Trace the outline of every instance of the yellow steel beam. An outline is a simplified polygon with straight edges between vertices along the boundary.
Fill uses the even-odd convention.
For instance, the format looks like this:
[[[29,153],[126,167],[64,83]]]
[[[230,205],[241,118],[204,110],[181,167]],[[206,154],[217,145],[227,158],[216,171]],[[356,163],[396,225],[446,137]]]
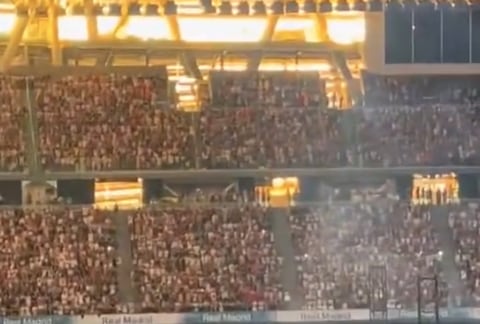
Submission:
[[[327,19],[325,14],[315,14],[313,15],[314,19],[316,32],[316,41],[319,42],[329,42],[330,40],[328,34],[327,22],[326,18]]]
[[[278,15],[270,15],[268,18],[266,27],[264,32],[262,36],[262,42],[270,42],[273,38],[279,17]],[[247,69],[251,72],[257,71],[260,64],[263,58],[263,54],[261,51],[257,51],[250,56],[247,63]]]
[[[332,43],[308,43],[295,41],[287,43],[281,42],[238,43],[212,42],[190,43],[179,41],[180,42],[168,41],[157,41],[153,40],[147,42],[140,40],[129,39],[125,40],[107,40],[99,39],[99,41],[84,43],[79,47],[82,49],[101,50],[112,50],[116,51],[129,50],[129,51],[136,50],[142,51],[175,52],[191,51],[200,52],[209,52],[209,53],[221,51],[238,52],[252,52],[256,51],[280,53],[293,53],[297,52],[310,53],[330,53],[336,50],[345,52],[355,56],[355,58],[359,58],[359,50],[357,45],[343,45]],[[75,49],[79,44],[65,42],[65,45]]]
[[[97,39],[98,35],[98,31],[97,20],[96,16],[94,12],[94,7],[93,0],[86,0],[84,1],[85,9],[85,13],[87,21],[87,25],[88,37],[90,41],[95,40]]]
[[[170,16],[166,16],[167,21],[170,31],[171,37],[172,35],[172,40],[176,41],[180,41],[181,40],[181,36],[179,27],[178,22],[176,17],[178,17],[175,15],[168,15]]]
[[[22,40],[24,32],[28,24],[29,20],[28,16],[17,16],[17,18],[13,30],[11,34],[6,48],[3,54],[1,61],[0,68],[3,73],[9,68],[12,61],[17,52],[19,44]]]
[[[121,15],[117,24],[111,35],[112,38],[115,38],[119,31],[125,26],[128,21],[129,17],[129,2],[128,0],[124,0],[122,4],[121,13]]]
[[[271,41],[275,31],[279,17],[278,15],[270,15],[268,18],[267,23],[262,39],[263,42],[267,42]]]
[[[50,36],[51,56],[52,64],[57,66],[62,65],[63,60],[62,59],[62,50],[60,45],[58,27],[58,8],[54,0],[49,0],[48,17],[48,21]]]

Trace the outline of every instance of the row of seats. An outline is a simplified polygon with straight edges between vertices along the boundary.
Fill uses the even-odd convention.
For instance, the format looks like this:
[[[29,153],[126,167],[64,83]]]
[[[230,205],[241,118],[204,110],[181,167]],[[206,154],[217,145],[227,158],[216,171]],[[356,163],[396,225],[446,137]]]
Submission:
[[[413,106],[363,109],[354,113],[313,109],[300,109],[244,108],[203,111],[197,118],[187,113],[157,109],[142,102],[104,105],[72,100],[71,105],[61,104],[45,104],[56,100],[54,96],[45,94],[43,101],[39,103],[39,133],[41,158],[44,168],[51,170],[65,169],[90,170],[135,169],[189,169],[196,168],[325,167],[360,166],[371,167],[396,166],[474,164],[480,160],[478,149],[480,138],[478,123],[469,108],[446,105]],[[68,96],[60,95],[57,99],[61,101]],[[117,100],[122,99],[121,95],[116,95]]]
[[[290,298],[281,275],[286,260],[277,253],[273,228],[274,215],[263,207],[231,205],[220,207],[147,207],[132,211],[111,212],[61,206],[36,209],[0,209],[0,241],[2,245],[0,267],[5,279],[0,281],[0,315],[59,314],[89,314],[125,311],[118,268],[126,265],[118,240],[130,240],[132,252],[132,286],[136,294],[136,310],[140,312],[259,310],[285,309]],[[300,295],[305,309],[366,308],[372,295],[376,301],[388,300],[388,308],[416,308],[417,276],[438,273],[440,280],[440,305],[447,305],[446,276],[440,248],[440,238],[432,223],[432,211],[428,206],[411,207],[407,204],[383,200],[357,203],[338,203],[312,208],[297,207],[288,211],[293,248]],[[480,208],[476,205],[449,206],[449,218],[456,244],[453,248],[455,261],[460,269],[464,295],[470,297],[469,304],[478,305],[480,275],[477,264],[479,260],[478,242]],[[378,289],[371,291],[370,266],[386,264],[387,290]],[[433,306],[432,283],[427,282],[420,288],[425,306]],[[113,217],[127,217],[129,236],[122,236]]]
[[[370,105],[353,111],[320,110],[318,105],[302,105],[287,98],[300,96],[294,89],[304,89],[308,96],[314,96],[318,83],[313,75],[305,74],[302,78],[272,79],[260,80],[276,99],[267,105],[250,100],[232,105],[230,99],[219,103],[224,109],[209,108],[197,115],[167,109],[157,104],[165,94],[162,81],[154,77],[114,75],[97,75],[45,78],[35,81],[36,116],[38,120],[38,136],[40,162],[46,170],[175,169],[212,168],[307,167],[363,166],[368,167],[417,165],[474,164],[480,160],[478,149],[480,136],[476,108],[476,90],[451,90],[452,99],[439,104],[434,100],[420,103],[400,100],[398,92],[407,97],[417,89],[425,89],[425,84],[418,81],[404,82],[400,79],[382,79],[366,76],[365,82]],[[4,140],[0,146],[0,169],[6,171],[20,171],[26,168],[26,137],[24,131],[27,120],[21,92],[15,79],[2,77],[0,81],[0,103],[4,112],[0,121],[0,127]],[[235,84],[249,82],[226,74],[219,80],[212,78],[212,82],[222,94],[231,93],[223,87],[233,87],[237,92],[244,93]],[[390,97],[375,97],[376,92]],[[307,102],[320,101],[314,98]]]

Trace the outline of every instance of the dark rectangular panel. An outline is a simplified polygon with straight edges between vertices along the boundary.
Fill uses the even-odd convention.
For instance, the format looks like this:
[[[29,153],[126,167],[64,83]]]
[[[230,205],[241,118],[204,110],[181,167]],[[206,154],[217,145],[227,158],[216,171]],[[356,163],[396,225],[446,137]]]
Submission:
[[[15,180],[4,180],[0,182],[0,204],[9,205],[22,205],[22,186],[21,181]]]
[[[480,63],[480,9],[475,9],[477,10],[472,10],[471,15],[472,15],[471,19],[472,23],[471,29],[472,33],[472,37],[471,38],[472,42],[471,47],[472,45],[472,63]]]
[[[149,203],[153,201],[157,201],[161,198],[163,197],[164,188],[164,184],[163,180],[159,179],[144,179],[143,182],[143,193],[144,191],[143,197],[144,203]]]
[[[412,11],[404,9],[387,9],[385,12],[385,63],[388,64],[411,63],[412,55]]]
[[[395,180],[396,187],[396,191],[399,196],[401,200],[410,200],[411,198],[412,180],[412,176],[397,176]]]
[[[414,63],[440,63],[440,47],[441,41],[440,14],[440,10],[418,9],[414,11],[413,27],[414,41]]]
[[[310,177],[305,177],[300,179],[300,194],[297,200],[300,201],[308,201],[306,202],[327,200],[329,196],[333,196],[332,192],[334,189],[327,185],[322,184],[318,178]]]
[[[469,23],[470,15],[467,10],[456,9],[442,10],[443,32],[443,62],[448,63],[469,63]]]
[[[94,180],[73,179],[75,180],[57,180],[57,196],[61,198],[74,204],[94,204]]]
[[[480,184],[479,180],[480,180],[476,175],[461,175],[458,177],[459,185],[459,198],[462,199],[478,199],[479,197],[479,184]]]

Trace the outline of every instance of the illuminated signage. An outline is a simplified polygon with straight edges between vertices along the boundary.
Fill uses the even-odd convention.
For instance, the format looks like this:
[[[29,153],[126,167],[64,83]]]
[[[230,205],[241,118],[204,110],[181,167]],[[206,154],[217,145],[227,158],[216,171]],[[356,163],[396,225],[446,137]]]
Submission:
[[[459,200],[459,183],[456,174],[450,173],[452,174],[423,175],[417,174],[413,176],[412,195],[412,203],[418,205],[439,205],[457,203]]]

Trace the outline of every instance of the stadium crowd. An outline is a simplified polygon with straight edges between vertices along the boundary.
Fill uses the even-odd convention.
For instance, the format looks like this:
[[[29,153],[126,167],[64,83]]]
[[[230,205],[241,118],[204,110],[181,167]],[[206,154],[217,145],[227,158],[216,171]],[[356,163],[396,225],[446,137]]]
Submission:
[[[214,206],[193,203],[179,206],[153,206],[122,212],[128,219],[129,230],[132,249],[132,283],[135,291],[137,312],[166,312],[262,310],[285,309],[289,299],[281,274],[285,261],[276,250],[271,217],[267,208],[252,205],[225,203]],[[385,301],[389,309],[416,309],[417,275],[439,274],[441,306],[447,305],[447,289],[439,243],[439,234],[432,225],[430,206],[414,206],[384,197],[367,202],[333,202],[315,207],[296,207],[291,209],[289,215],[299,288],[304,297],[304,308],[312,310],[368,308],[372,292],[376,302]],[[1,209],[0,214],[0,242],[3,247],[0,263],[5,279],[0,282],[0,315],[79,314],[93,314],[125,311],[117,279],[121,262],[115,241],[116,228],[110,218],[116,214],[92,209],[55,206],[36,209]],[[455,260],[461,275],[469,305],[478,305],[480,294],[478,268],[478,205],[461,204],[457,206],[446,206],[456,245]],[[371,265],[386,265],[387,290],[371,290]],[[422,297],[427,308],[433,305],[432,282],[422,283]],[[381,284],[381,275],[377,273],[376,280]]]
[[[416,308],[417,278],[419,274],[428,275],[441,272],[437,256],[439,250],[437,237],[432,229],[428,207],[410,207],[406,204],[382,201],[366,203],[339,203],[316,208],[300,208],[292,210],[290,217],[293,241],[296,253],[299,283],[304,291],[306,309],[369,308],[371,284],[369,274],[371,265],[387,265],[386,280],[388,291],[376,290],[374,299],[380,303],[384,297],[389,308]],[[421,292],[428,303],[433,301],[431,285],[426,284]],[[442,304],[446,303],[446,290],[442,290]],[[380,274],[376,274],[377,278],[381,284]]]
[[[220,107],[241,108],[248,107],[268,107],[285,108],[314,107],[327,106],[327,98],[325,90],[325,85],[316,72],[263,72],[258,74],[245,72],[212,72],[210,75],[212,91],[212,102],[213,106]]]
[[[46,170],[170,169],[219,168],[382,166],[472,164],[479,162],[480,135],[476,113],[477,92],[472,82],[456,83],[456,89],[445,90],[445,82],[408,81],[365,76],[366,105],[351,112],[325,109],[328,104],[318,75],[290,73],[262,76],[253,81],[246,75],[212,74],[213,95],[211,105],[197,114],[172,110],[159,103],[167,96],[160,81],[154,77],[117,75],[90,75],[40,79],[35,82],[40,160]],[[236,206],[208,207],[192,204],[188,207],[149,207],[127,212],[133,259],[132,278],[142,312],[257,310],[283,309],[287,298],[280,275],[284,261],[276,252],[268,211],[264,207],[241,205],[238,195],[196,190],[183,194],[181,202],[236,202]],[[381,290],[375,292],[377,299],[386,298],[391,308],[414,308],[417,273],[443,273],[438,257],[439,243],[431,224],[431,213],[427,206],[414,207],[382,198],[374,202],[345,203],[337,202],[317,208],[293,208],[289,214],[299,284],[305,296],[305,309],[366,308],[369,304],[369,264],[388,264],[386,297]],[[94,210],[53,207],[34,210],[0,210],[0,241],[3,247],[0,264],[5,280],[0,280],[0,312],[5,315],[106,313],[122,311],[118,294],[115,230],[108,213]],[[461,277],[476,302],[480,301],[480,272],[478,266],[479,211],[477,206],[459,205],[450,209],[450,223],[457,246],[455,260],[461,271]],[[4,135],[0,150],[0,169],[11,171],[25,169],[25,148],[23,126],[24,110],[17,97],[24,95],[13,80],[5,77],[0,80],[0,103],[5,112],[0,119],[0,134]],[[427,302],[433,301],[428,284],[422,291]],[[442,306],[447,302],[446,287],[441,287]],[[439,91],[445,96],[431,100]]]
[[[461,278],[465,286],[466,294],[468,303],[476,305],[480,304],[480,252],[479,248],[480,230],[480,210],[477,203],[469,203],[450,210],[449,219],[449,223],[452,230],[454,239],[456,243],[456,248],[455,261],[461,272]]]
[[[167,88],[159,78],[139,75],[105,74],[42,78],[35,81],[36,109],[32,110],[38,122],[39,156],[43,167],[48,170],[176,169],[215,168],[382,166],[454,164],[473,164],[480,160],[477,148],[480,143],[480,136],[475,106],[477,95],[475,88],[451,90],[447,99],[437,100],[418,99],[417,89],[440,91],[445,83],[427,89],[422,82],[412,82],[416,87],[405,86],[400,80],[366,76],[364,80],[366,90],[365,105],[352,111],[328,109],[322,83],[317,74],[288,72],[254,77],[240,73],[217,72],[211,76],[212,96],[211,104],[197,114],[174,110],[165,105]],[[0,120],[3,137],[0,156],[0,168],[4,170],[21,170],[25,168],[24,113],[18,97],[25,96],[15,80],[5,77],[0,82],[0,104],[5,112]]]
[[[0,256],[0,269],[2,276],[0,283],[0,314],[10,316],[44,315],[48,314],[69,315],[105,313],[118,311],[116,264],[114,229],[107,215],[89,208],[75,209],[57,206],[34,209],[0,209],[0,242],[2,249]]]
[[[160,81],[153,77],[131,76],[110,74],[112,75],[90,75],[40,79],[36,82],[41,162],[46,169],[76,170],[143,169],[161,168],[166,169],[181,169],[194,167],[192,128],[188,115],[164,109],[159,103],[166,95]]]
[[[25,87],[20,80],[12,77],[4,76],[0,76],[0,108],[2,112],[0,116],[0,136],[2,140],[0,143],[0,171],[22,171],[26,168],[24,131],[26,119],[25,106],[21,103],[25,101]]]
[[[200,311],[255,310],[275,309],[280,306],[283,299],[283,291],[279,279],[279,270],[281,263],[273,246],[273,235],[269,228],[269,221],[265,209],[257,207],[243,207],[213,208],[189,207],[187,208],[143,209],[131,214],[129,218],[135,268],[134,277],[140,296],[141,309],[145,312],[174,311]]]

